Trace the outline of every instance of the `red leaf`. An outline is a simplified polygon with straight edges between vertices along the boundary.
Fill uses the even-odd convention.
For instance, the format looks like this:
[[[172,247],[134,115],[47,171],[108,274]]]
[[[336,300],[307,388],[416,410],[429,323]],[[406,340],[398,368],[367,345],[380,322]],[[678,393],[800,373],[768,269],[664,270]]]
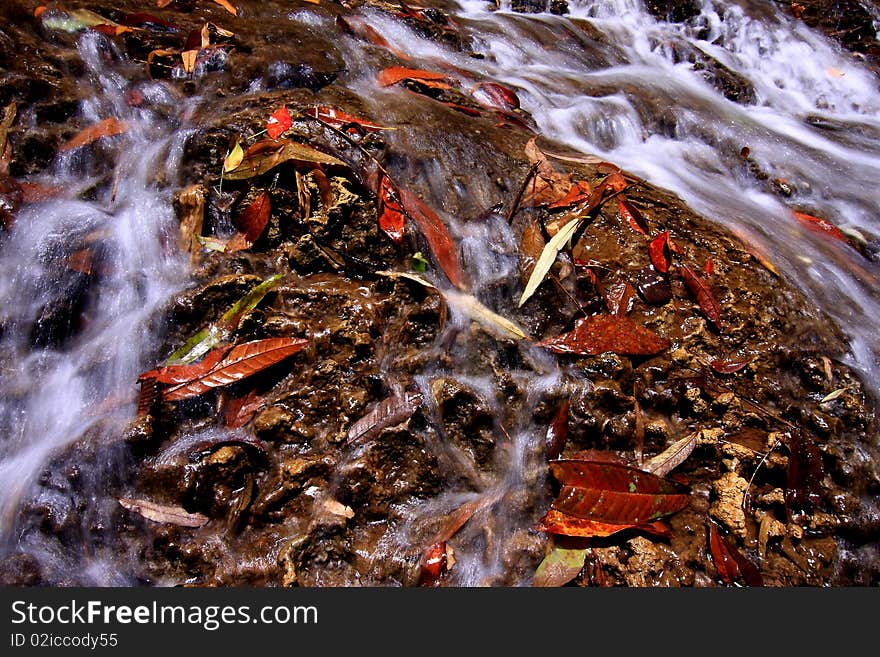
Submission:
[[[708,276],[714,275],[714,261],[712,257],[709,257],[706,261],[704,268],[704,273]]]
[[[476,85],[471,89],[471,93],[477,101],[486,106],[508,112],[512,111],[520,107],[520,102],[515,92],[508,88],[500,84],[493,82],[483,82]]]
[[[137,404],[137,417],[142,418],[149,414],[158,396],[157,383],[155,379],[147,379],[142,382]]]
[[[664,231],[652,240],[649,246],[649,253],[651,261],[654,267],[663,274],[668,272],[671,256],[668,243],[669,234],[668,231]]]
[[[473,117],[481,116],[481,111],[465,106],[452,102],[442,102],[442,104],[454,110]]]
[[[616,197],[621,215],[625,218],[632,229],[647,236],[649,232],[649,227],[647,221],[641,213],[627,200],[623,194]]]
[[[137,379],[141,382],[152,379],[159,383],[174,385],[189,382],[211,371],[223,358],[232,347],[228,344],[216,348],[207,353],[201,362],[193,364],[165,366],[142,373]]]
[[[763,586],[763,578],[755,565],[737,550],[727,537],[722,536],[714,522],[709,521],[709,544],[711,557],[721,579],[728,585],[733,585],[738,578],[742,577],[746,584],[750,586]]]
[[[292,119],[286,107],[282,106],[271,115],[267,122],[266,130],[270,138],[275,139],[292,127]]]
[[[629,185],[624,176],[618,170],[609,174],[605,179],[604,183],[608,188],[614,192],[623,192]]]
[[[805,226],[813,231],[828,235],[840,241],[847,242],[846,238],[837,227],[824,219],[793,210],[794,217]]]
[[[551,473],[563,486],[552,507],[556,511],[579,518],[611,524],[636,525],[652,522],[685,508],[690,501],[686,487],[650,473],[627,466],[607,462],[570,460],[550,462]]]
[[[390,86],[405,80],[444,81],[449,79],[446,74],[438,72],[394,66],[382,70],[379,74],[377,80],[381,86]]]
[[[101,138],[113,136],[121,134],[129,130],[127,125],[113,117],[109,117],[97,123],[82,130],[60,147],[60,153],[78,148],[91,143]]]
[[[786,505],[789,511],[794,510],[810,511],[819,504],[823,487],[822,482],[825,472],[821,453],[813,441],[805,436],[799,431],[793,431],[787,443],[790,452],[785,493]]]
[[[263,190],[259,195],[242,213],[237,222],[239,228],[243,234],[246,241],[252,244],[261,236],[267,225],[271,212],[271,203],[269,193]]]
[[[577,319],[574,331],[544,340],[536,344],[549,348],[557,354],[597,355],[608,351],[623,355],[653,355],[668,348],[671,344],[669,340],[638,324],[626,316],[602,315]]]
[[[401,51],[391,46],[389,42],[361,17],[350,15],[347,19],[340,16],[336,16],[336,24],[346,32],[366,40],[374,45],[387,49],[400,59],[407,60],[411,58]]]
[[[679,270],[689,291],[693,297],[695,297],[703,313],[716,327],[720,329],[720,317],[721,309],[719,305],[712,294],[708,284],[687,265],[680,265]]]
[[[708,365],[715,371],[721,374],[730,374],[741,370],[751,363],[751,360],[740,361],[722,360],[713,360]]]
[[[224,412],[224,419],[225,425],[229,428],[238,428],[247,424],[260,409],[264,406],[266,401],[264,397],[258,395],[252,390],[245,395],[228,400],[225,405]]]
[[[206,373],[200,372],[203,364],[172,366],[178,368],[195,368],[199,373],[197,377],[170,387],[163,392],[163,400],[174,401],[199,395],[212,388],[231,384],[256,373],[277,363],[299,351],[307,344],[308,340],[291,338],[270,338],[240,344],[230,349],[224,358]]]
[[[365,132],[374,132],[385,129],[385,127],[359,118],[345,113],[335,108],[321,105],[305,110],[305,114],[314,117],[335,128],[340,129],[346,126],[356,125]]]
[[[419,580],[418,586],[434,586],[439,582],[440,578],[447,568],[447,559],[446,546],[445,542],[439,542],[430,546],[423,555],[420,566]]]
[[[464,281],[464,277],[459,260],[456,246],[448,232],[447,228],[434,211],[425,204],[416,196],[407,190],[399,188],[400,197],[407,214],[416,224],[427,241],[434,256],[450,282],[455,286],[461,288]]]
[[[571,401],[569,396],[559,407],[547,431],[545,442],[545,453],[547,460],[554,460],[558,458],[564,449],[568,434],[568,417]]]
[[[639,295],[643,298],[645,302],[651,305],[663,305],[670,301],[672,297],[672,289],[667,276],[658,272],[650,266],[647,266],[637,274],[636,284]]]
[[[378,225],[394,243],[400,244],[403,238],[405,223],[405,215],[396,193],[387,176],[382,175],[378,194]]]

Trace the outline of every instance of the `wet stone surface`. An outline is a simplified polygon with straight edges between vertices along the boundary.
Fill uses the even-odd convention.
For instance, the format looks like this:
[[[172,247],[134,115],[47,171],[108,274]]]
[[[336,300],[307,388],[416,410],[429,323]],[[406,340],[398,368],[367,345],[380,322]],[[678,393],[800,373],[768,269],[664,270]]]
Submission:
[[[669,194],[631,176],[625,197],[648,222],[650,238],[631,228],[614,198],[601,205],[529,301],[516,306],[527,277],[520,258],[528,226],[558,227],[567,210],[519,203],[508,227],[505,217],[530,169],[528,116],[468,113],[442,103],[473,102],[459,89],[439,99],[397,88],[391,97],[364,90],[364,74],[389,66],[425,67],[340,29],[336,16],[364,15],[339,3],[243,3],[240,21],[207,2],[184,12],[155,12],[180,24],[179,33],[140,31],[106,39],[132,90],[163,89],[150,109],[176,123],[177,102],[201,96],[188,127],[180,179],[165,181],[170,195],[195,184],[206,192],[201,236],[224,241],[234,234],[245,208],[264,190],[272,203],[267,228],[249,248],[229,253],[199,247],[193,255],[192,286],[171,300],[159,322],[166,337],[153,365],[160,366],[189,336],[213,323],[254,286],[279,273],[280,281],[227,332],[229,344],[284,336],[309,340],[303,351],[244,380],[180,402],[158,400],[148,415],[135,418],[115,449],[125,475],[96,490],[60,479],[83,454],[74,447],[51,464],[58,471],[41,483],[36,505],[22,511],[23,534],[34,539],[0,561],[0,581],[18,585],[77,583],[46,566],[28,543],[96,540],[126,567],[129,581],[140,584],[332,586],[419,584],[421,554],[435,542],[444,542],[460,562],[484,566],[470,570],[452,565],[438,583],[499,586],[528,583],[554,540],[536,527],[558,490],[543,455],[546,432],[560,403],[570,398],[563,458],[596,449],[635,465],[691,433],[698,435],[693,453],[673,471],[690,489],[688,506],[668,519],[665,537],[635,529],[588,540],[585,565],[572,586],[724,586],[710,552],[706,522],[715,522],[772,586],[877,584],[880,566],[872,552],[880,536],[875,504],[880,482],[871,454],[877,430],[874,408],[854,374],[843,363],[845,342],[828,319],[760,262],[739,239],[702,219]],[[20,119],[12,129],[12,175],[23,178],[46,169],[61,143],[81,129],[73,37],[45,33],[21,2],[3,8],[1,104],[17,102]],[[666,338],[671,346],[654,355],[556,355],[533,343],[571,330],[579,317],[609,313],[604,292],[627,281],[638,291],[626,316]],[[464,271],[463,295],[522,327],[529,339],[500,335],[494,321],[452,297],[436,235],[410,216],[399,244],[379,229],[375,181],[382,172],[433,209],[450,232]],[[344,166],[288,161],[245,180],[219,179],[223,160],[235,143],[263,130],[268,116],[283,104],[295,118],[289,136],[344,161]],[[235,32],[214,63],[182,77],[170,67],[133,65],[155,49],[182,49],[188,32],[208,21]],[[792,509],[788,499],[794,431],[816,448],[821,462],[820,493],[812,509]],[[371,11],[408,23],[439,42],[468,50],[441,10],[408,15],[395,3],[369,3]],[[142,498],[207,516],[207,523],[194,529],[148,520],[115,504],[118,497]],[[298,113],[320,104],[393,128],[368,135],[325,128]],[[382,401],[407,392],[421,395],[414,412],[377,415],[368,440],[350,441],[349,429]],[[700,52],[687,55],[738,102],[750,103],[754,93]],[[720,326],[713,322],[678,272],[687,263],[704,277],[720,310]],[[680,250],[668,275],[658,272],[649,255],[649,240],[665,229]],[[597,188],[612,170],[607,164],[556,161],[555,168]],[[250,418],[229,429],[229,401],[250,393],[262,399]],[[675,21],[691,19],[698,3],[645,3],[656,16]],[[111,4],[69,2],[115,19],[142,6],[125,0]],[[519,2],[514,10],[566,12],[565,3]],[[719,374],[708,367],[715,360],[749,362],[734,373]],[[388,274],[389,270],[425,277],[441,289]],[[477,499],[482,505],[456,524],[456,512]],[[558,145],[538,138],[538,147],[554,152]],[[287,20],[292,5],[305,20]]]

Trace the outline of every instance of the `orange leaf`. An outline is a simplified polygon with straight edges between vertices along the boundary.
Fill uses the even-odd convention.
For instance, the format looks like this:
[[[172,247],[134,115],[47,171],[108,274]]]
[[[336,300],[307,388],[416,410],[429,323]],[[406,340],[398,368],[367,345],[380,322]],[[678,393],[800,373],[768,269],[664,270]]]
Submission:
[[[269,367],[300,351],[309,342],[303,339],[289,338],[269,338],[249,342],[238,345],[229,350],[225,357],[209,371],[189,381],[170,387],[163,392],[163,400],[173,401],[197,396],[213,388],[229,385]],[[201,363],[194,365],[168,366],[177,368],[199,367]]]
[[[403,238],[405,223],[405,216],[404,211],[387,176],[382,174],[378,196],[378,220],[379,226],[393,242],[400,244]]]
[[[652,240],[649,246],[649,253],[651,261],[655,268],[662,273],[667,273],[669,268],[671,256],[668,245],[669,239],[669,235],[668,231],[663,231]]]
[[[380,130],[387,129],[385,127],[359,118],[345,113],[333,107],[321,105],[305,110],[305,114],[314,117],[335,128],[339,129],[345,126],[354,125],[359,127],[365,132],[374,132]]]
[[[846,238],[838,228],[824,219],[793,210],[794,217],[806,227],[816,232],[828,235],[840,241],[847,242]]]
[[[405,80],[409,79],[429,81],[444,81],[448,80],[447,74],[432,71],[393,66],[382,70],[379,74],[377,80],[381,86],[390,86]]]
[[[292,120],[286,106],[282,106],[271,115],[267,122],[266,130],[270,138],[275,139],[292,127]]]
[[[113,117],[109,117],[97,123],[82,130],[60,147],[59,151],[63,152],[75,149],[91,143],[103,137],[108,137],[118,135],[127,131],[129,126]]]
[[[589,199],[592,193],[592,188],[587,181],[579,180],[572,184],[567,193],[559,200],[549,204],[548,208],[553,209],[566,208]]]
[[[237,16],[237,9],[228,2],[228,0],[214,0],[215,3],[219,5],[225,9],[230,13]]]
[[[617,315],[601,315],[577,319],[574,331],[555,337],[546,339],[536,343],[560,354],[596,355],[606,352],[612,352],[623,355],[653,355],[668,348],[671,342],[647,328],[637,324],[627,316]]]
[[[261,236],[264,231],[271,213],[271,200],[268,192],[262,191],[257,197],[242,213],[237,222],[239,228],[242,232],[246,240],[252,244]]]
[[[461,288],[464,282],[464,277],[461,267],[456,246],[448,232],[446,226],[433,210],[412,193],[399,187],[400,198],[407,215],[411,218],[427,241],[435,258],[450,282],[455,286]]]

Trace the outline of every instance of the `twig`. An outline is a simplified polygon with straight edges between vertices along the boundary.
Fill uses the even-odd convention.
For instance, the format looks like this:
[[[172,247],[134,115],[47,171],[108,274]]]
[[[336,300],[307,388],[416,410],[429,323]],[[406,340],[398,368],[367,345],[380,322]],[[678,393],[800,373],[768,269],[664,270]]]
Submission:
[[[537,172],[539,167],[539,163],[534,163],[529,170],[519,189],[511,207],[508,212],[506,219],[509,226],[511,224],[514,216],[517,211],[523,196],[529,184]]]

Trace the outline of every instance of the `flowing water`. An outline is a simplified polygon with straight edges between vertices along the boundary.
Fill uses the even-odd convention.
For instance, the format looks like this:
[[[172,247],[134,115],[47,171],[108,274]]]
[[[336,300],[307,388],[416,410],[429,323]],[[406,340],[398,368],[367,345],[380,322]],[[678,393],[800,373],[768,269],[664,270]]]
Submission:
[[[505,0],[497,11],[481,0],[459,2],[454,17],[480,58],[452,52],[377,11],[365,10],[364,17],[397,49],[417,58],[435,58],[514,88],[542,134],[585,154],[597,155],[681,196],[692,208],[766,250],[776,267],[839,325],[852,345],[848,360],[874,395],[878,394],[878,267],[873,257],[880,231],[880,94],[876,75],[833,43],[763,1],[704,2],[700,14],[683,24],[657,21],[638,0],[572,0],[569,15],[515,13]],[[52,498],[52,485],[35,487],[56,452],[88,433],[91,440],[113,442],[133,415],[136,375],[150,366],[163,336],[152,323],[163,303],[188,283],[187,267],[178,253],[172,199],[177,164],[190,127],[125,103],[125,62],[106,50],[106,39],[84,35],[79,46],[92,96],[82,104],[81,114],[94,121],[113,115],[127,122],[126,145],[110,168],[62,154],[52,166],[51,183],[89,201],[58,200],[22,209],[0,252],[1,321],[0,427],[6,439],[0,445],[0,517],[4,539],[10,549],[20,540],[14,516],[23,505],[64,505],[62,493]],[[452,226],[474,278],[487,286],[515,278],[515,263],[484,247],[515,251],[514,237],[503,223]],[[524,476],[526,445],[537,436],[528,420],[541,392],[561,382],[551,358],[531,368],[544,374],[512,372],[535,397],[524,400],[521,425],[513,428],[505,480],[491,484],[499,491],[517,488]],[[485,563],[485,545],[458,553],[456,582],[467,586],[489,581],[505,567],[498,558]],[[735,102],[710,84],[692,60],[719,62],[752,89],[746,102]],[[832,221],[866,252],[806,229],[791,215],[794,208]],[[59,570],[77,563],[90,549],[43,543],[24,546],[38,553],[52,553]],[[101,259],[85,272],[69,264],[74,245],[100,243]],[[87,583],[126,582],[125,567],[104,564],[78,580]],[[181,101],[158,82],[141,87],[155,107],[172,108]],[[93,485],[125,467],[124,458],[109,449],[106,463],[94,466]],[[474,497],[455,494],[421,505],[418,514],[449,510]],[[356,80],[351,87],[370,102],[381,103],[386,92]],[[797,206],[771,188],[772,180],[794,189]],[[395,552],[407,527],[382,542],[388,554]],[[466,382],[476,389],[493,386],[492,380],[473,377]],[[361,52],[346,52],[350,70],[358,70]],[[307,12],[290,13],[289,21],[316,22]],[[744,166],[744,147],[754,167]]]

